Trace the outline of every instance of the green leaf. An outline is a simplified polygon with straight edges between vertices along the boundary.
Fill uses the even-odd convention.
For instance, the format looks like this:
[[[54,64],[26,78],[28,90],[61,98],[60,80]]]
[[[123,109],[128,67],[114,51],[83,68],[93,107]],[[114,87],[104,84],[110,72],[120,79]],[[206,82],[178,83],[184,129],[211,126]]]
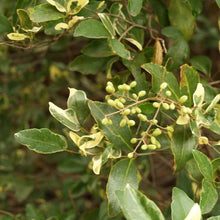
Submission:
[[[216,3],[220,9],[220,0],[216,0]]]
[[[34,22],[44,22],[53,20],[57,20],[57,19],[65,17],[63,16],[65,15],[61,13],[56,10],[56,8],[49,4],[40,4],[33,8],[30,13],[30,19]]]
[[[200,197],[200,205],[202,213],[203,214],[209,213],[214,207],[216,203],[218,200],[218,194],[217,190],[216,190],[211,182],[207,179],[203,179],[202,184],[202,191]]]
[[[112,37],[113,39],[115,35],[116,35],[115,30],[111,21],[109,17],[109,16],[104,13],[98,13],[98,15],[101,21]]]
[[[179,66],[183,64],[189,56],[190,52],[189,46],[187,42],[182,38],[178,38],[171,46],[168,51],[166,55],[165,60],[167,63],[168,59],[170,59],[167,65],[167,68],[170,72],[171,71],[175,69],[179,68]]]
[[[83,55],[79,55],[81,56],[77,56],[69,65],[70,70],[72,71],[76,71],[86,75],[89,74],[96,74],[101,72],[105,70],[107,65],[107,63],[109,60],[110,59],[105,57],[101,58],[90,57]]]
[[[63,21],[63,19],[57,19],[59,20],[52,21],[48,21],[45,26],[44,33],[47,35],[55,35],[60,34],[65,31],[63,30],[56,30],[55,27],[56,25]]]
[[[202,0],[187,0],[187,1],[189,4],[193,15],[196,16],[197,16],[201,13],[203,6]]]
[[[192,134],[190,130],[187,126],[178,126],[178,124],[175,128],[172,138],[171,147],[174,155],[175,167],[176,172],[179,171],[185,167],[186,162],[192,158],[192,150],[196,148],[197,144],[197,139]]]
[[[131,60],[131,56],[129,51],[125,48],[124,44],[122,44],[119,40],[115,39],[109,39],[109,44],[113,52],[117,55],[125,59],[130,60]]]
[[[182,190],[192,199],[193,199],[194,195],[192,187],[192,181],[189,176],[185,171],[186,170],[181,170],[178,176],[177,183],[177,187]]]
[[[150,3],[152,8],[156,14],[161,25],[166,26],[168,26],[169,25],[168,10],[165,3],[163,2],[165,1],[159,0],[149,0]]]
[[[175,187],[174,186],[172,195],[171,212],[172,220],[176,220],[185,219],[188,214],[193,206],[194,204],[193,200],[190,199],[185,192]]]
[[[130,139],[132,138],[131,133],[128,127],[127,126],[123,127],[120,127],[120,122],[122,118],[120,114],[118,114],[111,116],[112,124],[110,125],[103,125],[101,121],[106,117],[104,116],[112,113],[116,111],[116,109],[115,108],[104,103],[99,102],[89,101],[89,107],[93,116],[98,124],[99,127],[105,135],[114,146],[114,148],[119,149],[132,149],[131,146]]]
[[[207,219],[208,220],[220,220],[220,215],[216,216],[214,216]],[[220,7],[220,0],[219,2],[219,9]]]
[[[179,38],[182,38],[183,36],[182,32],[177,28],[175,27],[170,26],[163,28],[161,32],[163,32],[161,33],[171,39],[175,40]]]
[[[26,207],[26,218],[24,219],[29,220],[45,220],[45,218],[41,212],[41,211],[37,209],[34,205],[30,204],[27,204]]]
[[[194,57],[190,59],[190,62],[193,67],[199,71],[200,71],[205,74],[209,76],[211,75],[211,72],[212,62],[207,56],[199,55],[198,56],[194,56]]]
[[[73,109],[67,108],[69,109],[64,110],[60,108],[51,102],[49,102],[49,110],[52,116],[56,119],[61,123],[70,129],[74,131],[79,131],[80,129],[80,124],[77,117],[76,113]]]
[[[128,0],[128,10],[131,15],[135,17],[136,16],[139,14],[142,8],[143,0]]]
[[[27,11],[23,9],[18,9],[17,12],[20,22],[21,28],[25,29],[23,30],[28,30],[33,28],[33,25],[31,20],[30,19],[29,15]]]
[[[217,176],[218,169],[219,171],[220,169],[220,158],[216,158],[216,159],[212,161],[213,172],[215,176],[215,172]],[[219,144],[220,146],[220,143]]]
[[[162,82],[168,82],[167,83],[168,85],[166,89],[164,89],[164,93],[167,91],[165,90],[169,90],[172,92],[171,99],[178,101],[180,96],[180,92],[179,85],[176,78],[173,73],[165,71],[164,67],[160,66],[156,64],[150,63],[149,63],[141,65],[143,66],[141,67],[152,75],[152,88],[153,92],[158,93],[160,90],[160,86]],[[163,80],[164,77],[164,81]]]
[[[194,179],[199,182],[201,182],[203,178],[203,176],[199,170],[198,166],[193,157],[192,159],[187,162],[185,167],[186,167],[187,170],[190,176]]]
[[[197,150],[193,150],[193,155],[194,159],[195,159],[200,171],[203,175],[206,178],[211,181],[212,181],[214,176],[213,172],[213,168],[211,163],[209,159],[206,155],[201,152]]]
[[[88,100],[86,95],[84,91],[80,90],[77,90],[73,88],[69,88],[70,93],[67,102],[67,107],[71,109],[73,109],[80,124],[80,125],[84,125],[83,124],[88,117],[90,113],[90,111],[88,107]]]
[[[31,129],[23,130],[15,134],[15,138],[19,143],[24,145],[28,147],[29,149],[34,151],[38,153],[47,154],[49,154],[64,151],[67,149],[67,144],[65,138],[61,135],[52,132],[48,129],[46,128],[38,129],[35,128]]]
[[[179,0],[172,0],[169,7],[168,12],[170,22],[172,26],[177,27],[183,34],[186,41],[187,39],[187,41],[191,39],[193,35],[195,26],[195,17],[193,16],[191,11],[187,4],[183,1]]]
[[[109,203],[108,206],[109,210],[109,214],[110,216],[114,216],[118,214],[120,212],[120,208],[115,192],[119,190],[124,190],[127,184],[130,184],[134,186],[132,187],[138,188],[138,172],[136,167],[132,160],[128,159],[123,159],[125,160],[121,160],[114,165],[111,170],[108,181],[107,186],[107,190],[106,190]]]
[[[13,30],[12,26],[8,20],[7,17],[6,17],[2,14],[0,12],[0,38],[5,34],[13,31]]]
[[[165,219],[159,208],[157,206],[153,201],[149,199],[143,194],[131,185],[127,184],[125,188],[124,192],[122,195],[122,191],[116,191],[116,195],[119,201],[120,206],[122,210],[125,215],[127,220],[139,219],[152,220],[163,220]]]
[[[111,49],[107,41],[108,40],[93,40],[82,49],[82,53],[87,56],[92,57],[106,57],[113,56],[114,54]]]
[[[199,75],[196,70],[195,70],[191,67],[186,64],[182,66],[181,65],[180,80],[180,84],[181,96],[183,95],[187,95],[188,97],[187,101],[183,104],[186,106],[190,106],[189,107],[193,105],[193,94],[195,91],[197,87],[198,82],[199,84],[200,79]]]
[[[111,36],[108,31],[100,21],[93,19],[89,19],[87,20],[81,21],[76,28],[74,32],[74,37],[78,37],[80,36],[88,38],[107,38],[111,37]]]

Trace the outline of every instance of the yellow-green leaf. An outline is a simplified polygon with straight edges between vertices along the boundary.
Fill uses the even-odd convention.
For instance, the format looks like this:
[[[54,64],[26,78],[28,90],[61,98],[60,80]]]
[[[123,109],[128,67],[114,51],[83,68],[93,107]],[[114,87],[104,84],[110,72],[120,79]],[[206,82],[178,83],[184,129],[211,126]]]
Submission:
[[[28,35],[19,33],[11,33],[7,34],[7,37],[11,40],[18,41],[22,41],[28,38],[30,38]]]

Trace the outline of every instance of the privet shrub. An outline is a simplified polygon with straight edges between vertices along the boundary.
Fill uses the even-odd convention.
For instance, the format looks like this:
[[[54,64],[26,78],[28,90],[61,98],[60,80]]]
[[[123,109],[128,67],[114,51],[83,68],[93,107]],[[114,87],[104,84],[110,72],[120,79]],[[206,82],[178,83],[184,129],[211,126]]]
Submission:
[[[211,86],[209,82],[211,74],[211,61],[207,56],[199,55],[191,57],[189,42],[199,34],[196,30],[197,22],[201,16],[203,4],[202,0],[173,0],[169,1],[157,0],[144,1],[140,0],[116,1],[60,0],[51,0],[27,3],[19,0],[13,18],[9,20],[1,14],[0,34],[7,44],[16,47],[27,47],[32,48],[49,41],[56,42],[64,36],[69,36],[88,39],[81,52],[69,65],[70,70],[86,75],[101,73],[106,74],[106,93],[105,100],[99,101],[88,99],[86,93],[78,88],[69,88],[69,95],[66,110],[59,107],[55,103],[49,102],[49,110],[52,116],[65,126],[65,137],[46,128],[39,129],[35,128],[19,131],[14,135],[17,141],[31,150],[43,154],[51,154],[63,151],[89,158],[88,167],[93,170],[93,174],[108,178],[100,186],[100,198],[104,201],[98,211],[85,214],[82,219],[121,219],[125,218],[129,220],[162,219],[182,220],[219,219],[218,212],[219,167],[220,163],[218,146],[220,131],[220,110],[218,90]],[[155,181],[156,164],[161,160],[166,161],[170,165],[177,184],[171,183],[172,191],[172,201],[170,205],[162,204],[169,202],[156,200],[158,188]],[[29,203],[26,207],[26,219],[44,219],[43,214]],[[78,219],[81,214],[75,215],[71,214],[64,219]],[[50,219],[60,219],[60,218],[46,216]],[[216,0],[216,8],[220,3]],[[109,205],[105,204],[106,197]],[[90,183],[86,182],[88,189]]]

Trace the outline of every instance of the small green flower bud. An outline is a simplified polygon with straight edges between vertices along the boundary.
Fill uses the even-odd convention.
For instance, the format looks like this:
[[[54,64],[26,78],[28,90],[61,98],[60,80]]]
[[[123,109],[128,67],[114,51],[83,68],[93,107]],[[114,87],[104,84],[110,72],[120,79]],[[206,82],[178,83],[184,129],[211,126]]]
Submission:
[[[120,127],[124,127],[127,123],[126,119],[122,119],[120,122]]]
[[[152,135],[155,137],[161,135],[162,132],[161,129],[157,128],[153,131]]]
[[[144,130],[142,133],[141,131],[141,137],[144,137],[146,134]]]
[[[108,102],[107,103],[111,106],[115,106],[116,104],[114,100],[110,99],[106,101]]]
[[[145,90],[141,90],[138,94],[139,97],[142,97],[146,95],[146,91]]]
[[[158,120],[154,119],[155,120],[151,120],[151,121],[155,126],[158,122]]]
[[[147,150],[148,149],[148,145],[147,144],[143,144],[141,147],[142,150]]]
[[[125,84],[124,85],[124,89],[125,91],[129,91],[131,88],[129,85]]]
[[[169,90],[168,89],[165,93],[166,96],[169,97],[172,95],[171,91]]]
[[[117,99],[116,104],[117,107],[122,109],[123,107],[124,109],[124,104],[122,103],[118,100]]]
[[[126,99],[122,97],[121,98],[120,96],[119,101],[124,104],[126,101]]]
[[[146,146],[149,148],[147,149],[154,150],[158,147],[157,146],[153,144],[150,144]]]
[[[134,120],[130,120],[127,122],[128,126],[134,126],[135,125],[135,121]]]
[[[123,85],[118,85],[118,90],[123,91],[124,88]]]
[[[169,104],[165,103],[162,103],[162,107],[166,110],[169,110],[170,107]]]
[[[136,81],[132,81],[130,84],[131,89],[132,88],[136,86],[137,84],[137,82]]]
[[[155,108],[159,108],[160,104],[161,103],[155,102],[153,102],[153,107]]]
[[[115,88],[112,86],[109,85],[106,87],[106,91],[109,93],[114,93],[115,92]]]
[[[171,110],[174,110],[175,108],[175,104],[173,103],[171,103],[169,107],[170,107]]]
[[[147,121],[147,116],[142,114],[138,114],[138,118],[142,121]]]
[[[179,101],[181,104],[187,101],[188,97],[189,96],[184,95],[180,97]]]
[[[168,84],[165,82],[163,82],[160,86],[161,91],[162,90],[166,88]]]
[[[181,110],[184,114],[191,114],[192,112],[192,110],[188,107],[183,106],[182,105]]]
[[[129,110],[131,109],[125,109],[122,114],[126,116],[127,115],[129,115],[131,111]]]
[[[128,159],[129,158],[133,158],[134,154],[135,153],[131,152],[127,154]]]
[[[161,145],[159,141],[156,141],[156,144],[155,144],[157,148],[161,148]]]
[[[156,144],[157,141],[155,137],[153,136],[151,136],[151,142],[152,144]]]
[[[130,86],[124,83],[124,84],[118,86],[118,89],[121,91],[128,91],[132,88]]]
[[[108,118],[104,117],[106,118],[102,119],[102,123],[103,125],[107,125],[108,123]]]
[[[134,106],[131,110],[131,114],[135,114],[136,112],[136,108]]]
[[[110,119],[108,119],[108,124],[111,125],[112,125],[112,120]]]
[[[141,113],[141,109],[138,107],[135,108],[135,109],[137,113]]]
[[[137,97],[137,94],[133,93],[132,96],[134,99],[137,99],[138,95]]]
[[[166,129],[167,131],[173,133],[174,131],[173,127],[169,126],[167,126]]]
[[[106,95],[105,98],[107,100],[111,99],[110,98],[110,95]]]
[[[107,84],[107,86],[111,86],[114,87],[112,82],[108,81]]]
[[[130,141],[130,143],[134,144],[137,143],[137,138],[132,138]]]
[[[199,144],[208,144],[209,142],[208,138],[204,136],[201,136],[201,138],[200,136],[198,140]]]

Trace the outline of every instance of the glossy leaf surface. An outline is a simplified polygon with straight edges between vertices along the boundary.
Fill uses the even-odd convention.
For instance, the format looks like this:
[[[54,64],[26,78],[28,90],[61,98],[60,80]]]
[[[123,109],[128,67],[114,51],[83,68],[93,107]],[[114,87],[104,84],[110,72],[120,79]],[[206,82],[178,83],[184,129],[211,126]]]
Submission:
[[[38,153],[47,154],[55,153],[58,152],[63,151],[67,148],[67,144],[65,138],[61,135],[52,132],[48,129],[46,128],[38,129],[35,128],[31,129],[23,130],[15,134],[15,138],[19,143],[24,145],[28,147],[29,149],[34,151]]]
[[[194,150],[193,152],[193,156],[196,161],[197,164],[201,173],[202,173],[204,177],[211,181],[212,181],[213,177],[213,170],[212,165],[209,159],[206,155],[201,152],[197,150]]]
[[[119,114],[118,114],[111,116],[112,124],[108,125],[103,125],[101,121],[105,118],[106,115],[110,114],[115,111],[115,108],[108,105],[104,103],[99,102],[89,101],[89,107],[93,116],[98,124],[99,127],[109,140],[114,146],[115,148],[120,149],[131,149],[131,145],[130,140],[132,138],[131,133],[128,127],[127,126],[123,127],[120,127],[120,122],[122,118]]]
[[[196,138],[192,135],[190,129],[186,126],[176,126],[175,129],[174,133],[173,133],[171,145],[174,156],[175,166],[175,170],[178,171],[184,168],[185,165],[188,160],[192,158],[192,150],[197,146],[197,142]]]
[[[212,210],[216,203],[218,199],[218,193],[216,189],[215,189],[213,185],[209,180],[205,179],[204,179],[202,183],[202,191],[200,195],[200,205],[202,213],[203,214],[209,213]]]
[[[131,184],[133,187],[137,188],[138,186],[138,172],[136,167],[132,160],[128,159],[123,159],[125,160],[121,160],[114,165],[111,170],[108,181],[107,188],[107,195],[109,203],[109,212],[110,216],[114,216],[118,214],[120,211],[120,207],[115,193],[119,190],[124,190],[127,184]]]
[[[57,19],[65,17],[63,16],[65,15],[55,9],[56,8],[49,4],[40,4],[33,8],[33,9],[30,13],[30,19],[34,22],[44,22],[53,20],[57,20]]]
[[[171,212],[172,220],[176,220],[185,219],[188,214],[189,213],[191,208],[192,208],[194,204],[193,200],[192,200],[187,196],[185,192],[175,187],[174,186],[172,195]]]
[[[89,19],[87,20],[81,21],[76,28],[74,32],[74,37],[78,37],[80,36],[88,38],[106,38],[111,37],[110,33],[108,31],[100,21],[93,19]]]

